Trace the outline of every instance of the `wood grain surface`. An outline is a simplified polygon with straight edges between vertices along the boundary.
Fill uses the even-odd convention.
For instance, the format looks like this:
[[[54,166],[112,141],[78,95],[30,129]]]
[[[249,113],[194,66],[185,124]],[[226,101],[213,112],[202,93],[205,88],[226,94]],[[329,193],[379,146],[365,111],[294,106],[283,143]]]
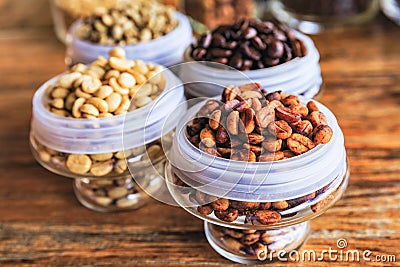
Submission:
[[[31,99],[38,86],[51,77],[65,70],[64,59],[65,48],[55,37],[48,15],[39,13],[32,17],[31,10],[19,11],[9,21],[3,17],[9,15],[5,8],[0,13],[0,178],[0,266],[229,266],[235,265],[218,255],[208,244],[203,233],[203,222],[181,209],[154,202],[138,211],[108,214],[91,211],[80,205],[73,194],[71,180],[53,174],[38,165],[30,153],[28,142],[28,136],[31,113]],[[320,52],[324,84],[319,100],[327,105],[337,116],[345,135],[351,171],[349,186],[344,196],[336,205],[323,215],[311,221],[312,233],[303,248],[319,252],[330,247],[335,248],[338,238],[346,238],[349,249],[372,251],[371,259],[376,255],[396,255],[398,267],[400,263],[400,47],[400,28],[380,15],[376,20],[364,26],[339,31],[332,30],[313,37]],[[395,266],[396,263],[368,262],[334,262],[326,258],[321,262],[279,263],[279,265],[301,266]],[[46,7],[41,12],[49,12]]]

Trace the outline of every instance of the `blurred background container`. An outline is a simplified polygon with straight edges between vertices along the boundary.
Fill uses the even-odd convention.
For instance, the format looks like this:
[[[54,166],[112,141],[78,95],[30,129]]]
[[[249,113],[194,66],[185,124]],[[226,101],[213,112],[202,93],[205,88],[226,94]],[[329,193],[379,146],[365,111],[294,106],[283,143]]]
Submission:
[[[274,17],[292,27],[309,34],[319,33],[328,27],[341,27],[350,25],[363,23],[375,17],[379,9],[379,0],[270,0],[267,7]]]

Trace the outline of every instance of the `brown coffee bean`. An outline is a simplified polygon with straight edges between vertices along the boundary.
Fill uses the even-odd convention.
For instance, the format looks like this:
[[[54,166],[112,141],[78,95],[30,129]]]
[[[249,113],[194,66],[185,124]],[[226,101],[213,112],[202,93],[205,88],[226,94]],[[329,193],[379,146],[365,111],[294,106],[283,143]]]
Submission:
[[[215,211],[214,213],[217,218],[223,221],[228,222],[232,222],[236,220],[238,218],[239,214],[238,210],[231,208],[226,209],[228,210],[220,211]]]
[[[229,200],[224,198],[220,198],[210,203],[210,205],[214,210],[215,211],[224,211],[228,209],[229,205]]]
[[[274,224],[280,221],[281,217],[281,216],[278,212],[274,211],[266,210],[259,210],[254,213],[254,219],[260,223],[266,225],[270,224]]]
[[[264,141],[265,137],[262,135],[255,133],[252,133],[248,134],[248,139],[249,143],[255,145],[259,144]]]
[[[224,88],[222,95],[222,101],[226,103],[227,102],[235,99],[240,93],[240,92],[239,88],[233,85],[231,85]]]
[[[283,42],[277,41],[274,42],[267,46],[267,52],[270,57],[274,59],[282,57],[282,56],[284,52],[284,47],[282,43]]]
[[[252,162],[256,162],[257,157],[253,151],[250,151],[246,149],[240,149],[242,150],[234,151],[231,155],[231,160],[242,161]]]
[[[199,149],[204,152],[210,155],[214,156],[221,157],[221,156],[218,152],[215,147],[207,147],[201,143],[199,145]]]
[[[231,199],[230,204],[231,207],[240,211],[255,210],[259,208],[260,204],[260,202],[252,202],[238,201],[232,200]]]
[[[301,104],[296,104],[298,105],[293,105],[289,106],[290,109],[296,113],[300,114],[303,118],[306,118],[308,114],[308,112],[309,112],[307,107],[306,106]]]
[[[300,104],[301,104],[300,98],[298,96],[292,95],[290,95],[286,97],[281,100],[282,104],[286,106],[296,106]]]
[[[197,48],[192,51],[191,56],[192,56],[194,60],[200,61],[201,60],[205,60],[205,56],[207,52],[206,49],[202,48]]]
[[[281,201],[273,202],[272,203],[272,207],[275,209],[283,210],[288,208],[289,206],[288,202],[284,200]]]
[[[248,108],[244,110],[243,115],[242,122],[244,126],[244,131],[249,134],[249,133],[253,132],[253,131],[255,127],[254,111],[250,108]]]
[[[243,148],[247,149],[251,151],[257,156],[259,156],[262,152],[262,147],[257,145],[243,144]]]
[[[280,150],[282,146],[282,139],[269,138],[262,142],[262,147],[268,151],[271,152],[276,152]]]
[[[290,150],[283,150],[282,152],[284,156],[285,159],[294,157],[295,156],[297,155],[295,154]]]
[[[309,111],[309,113],[312,113],[314,111],[319,111],[319,109],[315,103],[314,101],[309,101],[306,106],[307,106],[307,107]]]
[[[208,48],[210,45],[212,40],[212,36],[211,33],[205,33],[207,34],[203,34],[198,40],[198,46],[204,48]]]
[[[321,124],[316,127],[313,133],[313,140],[315,144],[316,145],[320,144],[324,144],[328,143],[331,139],[333,135],[333,131],[331,127],[330,126]]]
[[[266,95],[266,99],[269,101],[277,100],[278,102],[281,98],[281,96],[280,91],[274,91],[276,92],[269,93]]]
[[[289,149],[297,155],[303,154],[304,153],[310,150],[315,147],[315,145],[308,137],[295,133],[293,133],[287,140],[286,142]]]
[[[266,162],[277,161],[283,159],[284,159],[284,155],[282,151],[278,151],[274,153],[264,154],[260,155],[258,159],[258,161],[262,162]]]
[[[242,250],[244,247],[244,245],[237,240],[229,236],[224,236],[226,237],[221,238],[221,241],[226,247],[227,248],[232,251],[242,251]]]
[[[327,119],[323,113],[319,111],[314,111],[309,114],[308,119],[312,124],[315,129],[318,125],[326,125],[328,124]]]
[[[254,38],[257,34],[257,30],[251,27],[246,28],[242,33],[242,36],[246,39],[250,39]]]
[[[209,205],[201,205],[203,206],[199,206],[198,205],[197,210],[201,215],[210,215],[213,211],[212,207]]]
[[[270,208],[271,207],[271,203],[269,202],[262,202],[264,203],[260,203],[260,205],[258,209],[262,210],[266,210]]]
[[[198,117],[209,117],[210,114],[215,110],[220,107],[220,103],[218,101],[214,100],[208,100],[204,106],[200,109],[198,113]]]
[[[259,99],[257,98],[251,98],[251,108],[255,111],[253,112],[258,113],[259,111],[262,107],[262,105]]]
[[[234,99],[232,100],[226,101],[224,105],[223,106],[223,111],[225,111],[227,113],[231,112],[240,102],[238,99]],[[235,96],[238,97],[240,96]]]
[[[200,135],[200,141],[207,147],[215,147],[216,143],[216,140],[214,132],[210,129],[209,128],[205,128],[201,130]]]
[[[303,203],[307,201],[315,198],[316,194],[314,191],[313,193],[297,198],[289,200],[287,200],[288,203],[290,207],[294,207]]]
[[[217,143],[222,144],[228,141],[229,139],[229,135],[225,128],[221,125],[220,125],[217,130],[216,135],[216,139]]]
[[[292,126],[294,132],[302,135],[307,136],[313,132],[313,127],[310,121],[306,120],[303,120],[301,121],[295,125]]]
[[[225,158],[230,158],[232,151],[232,149],[230,148],[226,148],[220,147],[216,149],[218,150],[217,151]]]
[[[257,112],[256,117],[256,122],[261,128],[265,128],[273,121],[275,117],[275,113],[273,109],[271,109],[268,107],[263,107]]]
[[[260,232],[254,232],[256,233],[244,235],[240,240],[241,243],[245,245],[251,245],[255,243],[259,240],[260,236]]]
[[[236,135],[238,134],[239,116],[239,112],[237,111],[232,111],[228,116],[226,121],[227,129],[231,134]]]
[[[292,134],[292,129],[286,121],[282,120],[278,120],[278,121],[271,122],[268,126],[268,129],[269,133],[270,133],[278,139],[285,139],[289,138]]]
[[[318,212],[325,208],[333,201],[335,197],[333,193],[331,194],[319,202],[311,206],[311,210],[314,212]]]
[[[301,116],[300,114],[293,111],[289,108],[283,106],[279,106],[275,108],[275,113],[277,117],[291,124],[295,124],[299,122],[301,120]]]
[[[209,124],[211,129],[216,130],[218,129],[220,123],[221,115],[221,110],[214,110],[211,114],[209,118]]]

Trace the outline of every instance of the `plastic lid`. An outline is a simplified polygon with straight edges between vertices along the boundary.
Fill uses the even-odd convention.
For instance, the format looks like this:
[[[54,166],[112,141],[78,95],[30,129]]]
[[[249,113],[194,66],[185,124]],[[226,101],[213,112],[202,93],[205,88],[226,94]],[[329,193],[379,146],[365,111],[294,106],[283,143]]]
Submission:
[[[320,145],[308,152],[290,159],[272,162],[261,162],[251,163],[231,160],[213,156],[205,153],[193,146],[188,140],[185,134],[186,123],[192,119],[204,102],[200,103],[190,108],[187,114],[177,125],[175,137],[171,150],[168,157],[173,167],[173,171],[182,181],[199,190],[212,195],[245,201],[276,201],[284,199],[289,199],[308,194],[317,190],[334,180],[345,171],[346,157],[343,134],[333,114],[324,106],[316,101],[314,101],[326,116],[329,124],[333,130],[333,136],[329,143]],[[309,100],[301,97],[303,104]]]
[[[184,91],[181,81],[168,69],[164,69],[163,73],[166,77],[166,87],[159,97],[149,104],[139,109],[120,115],[109,118],[93,119],[87,119],[67,118],[56,115],[48,111],[44,105],[44,95],[45,91],[49,85],[55,84],[59,77],[57,76],[43,84],[36,92],[33,98],[33,115],[31,127],[36,139],[42,144],[55,150],[67,153],[72,153],[87,154],[113,152],[137,147],[151,142],[160,138],[164,132],[164,134],[174,129],[180,118],[180,114],[176,114],[173,120],[167,119],[169,113],[174,111],[179,106],[185,102]]]

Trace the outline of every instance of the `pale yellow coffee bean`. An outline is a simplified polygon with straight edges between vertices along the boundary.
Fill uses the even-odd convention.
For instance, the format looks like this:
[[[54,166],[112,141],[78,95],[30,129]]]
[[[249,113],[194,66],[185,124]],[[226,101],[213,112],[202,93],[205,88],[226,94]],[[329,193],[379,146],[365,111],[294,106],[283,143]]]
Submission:
[[[150,80],[148,81],[152,84],[158,84],[162,81],[163,77],[163,74],[159,72],[154,71],[150,71],[146,74],[146,78]]]
[[[72,115],[76,118],[80,118],[82,115],[80,111],[81,106],[85,103],[86,99],[84,98],[80,98],[76,99],[72,107]]]
[[[135,65],[134,63],[133,69],[137,71],[142,74],[146,74],[148,72],[148,68],[147,67],[144,63],[143,60],[135,60]]]
[[[120,94],[116,93],[113,93],[104,100],[108,103],[108,108],[109,112],[114,112],[120,105],[122,100],[122,96]]]
[[[121,95],[128,95],[129,93],[129,88],[125,88],[120,86],[119,83],[118,83],[116,78],[113,77],[109,79],[109,83],[110,85],[116,93],[119,93]]]
[[[64,99],[60,98],[56,98],[52,100],[50,104],[53,107],[59,109],[63,109],[64,107]]]
[[[108,64],[108,60],[102,56],[98,56],[96,60],[92,62],[91,66],[92,65],[94,65],[99,66],[103,68],[107,66]]]
[[[100,113],[107,113],[108,111],[108,105],[106,101],[100,98],[94,97],[87,99],[86,102],[87,104],[91,104],[97,108]]]
[[[52,157],[51,158],[51,163],[59,167],[64,167],[65,169],[66,163],[65,158],[60,156],[54,156]]]
[[[125,50],[120,47],[115,47],[109,51],[109,57],[114,57],[124,59],[126,56]]]
[[[148,96],[152,94],[152,85],[150,83],[146,83],[142,85],[136,93],[134,97],[135,98],[139,98]]]
[[[113,114],[109,113],[100,113],[98,117],[101,118],[108,118],[113,117]]]
[[[38,154],[41,161],[45,162],[49,162],[51,158],[51,155],[47,152],[43,150],[41,151],[39,151]]]
[[[93,160],[100,161],[105,161],[111,159],[113,157],[113,153],[109,152],[110,153],[93,154],[90,155],[90,156]]]
[[[81,63],[80,63],[73,65],[70,70],[72,72],[77,72],[84,73],[86,71],[87,67],[87,66]]]
[[[78,72],[73,72],[61,76],[58,81],[58,84],[62,87],[66,88],[70,88],[71,87],[75,80],[82,76],[82,74]]]
[[[85,73],[94,77],[98,79],[101,79],[105,73],[104,67],[103,69],[102,67],[92,64],[86,71]]]
[[[104,176],[110,173],[113,169],[113,162],[112,160],[108,160],[106,161],[102,161],[94,163],[93,163],[91,168],[90,171],[94,176]]]
[[[120,85],[125,88],[130,88],[134,86],[135,86],[136,82],[135,78],[130,74],[126,72],[123,72],[118,78],[117,80],[119,84]]]
[[[82,116],[82,118],[90,119],[94,119],[99,118],[97,116],[89,114],[83,113]],[[95,127],[98,128],[100,127]]]
[[[92,185],[99,186],[108,186],[113,185],[113,180],[109,179],[92,179],[94,180],[90,180],[90,184]]]
[[[97,117],[99,115],[99,111],[94,105],[85,103],[86,104],[83,104],[80,108],[80,112],[93,116]]]
[[[141,85],[135,85],[134,87],[130,88],[129,95],[132,99],[140,89],[141,87]]]
[[[135,99],[134,104],[138,107],[142,107],[150,103],[151,101],[152,103],[152,99],[149,97],[142,97]]]
[[[151,145],[151,146],[147,148],[147,154],[144,155],[149,158],[153,161],[163,156],[163,151],[160,145]]]
[[[50,111],[55,114],[59,116],[65,117],[69,117],[70,113],[68,111],[60,109],[53,108],[52,107]]]
[[[128,110],[131,104],[131,101],[127,98],[126,98],[122,100],[120,105],[116,111],[115,110],[115,114],[121,114],[121,112],[124,113],[126,113]]]
[[[67,159],[66,164],[67,168],[72,172],[78,174],[84,174],[88,172],[91,168],[92,162],[89,156],[88,156],[84,154],[70,154]]]
[[[119,159],[121,160],[117,160],[115,166],[114,171],[119,174],[120,174],[126,171],[127,169],[127,164],[125,160],[123,159]]]
[[[139,199],[137,198],[133,199],[123,198],[122,199],[118,199],[116,202],[116,206],[119,208],[127,208],[137,204],[139,201]]]
[[[61,87],[57,87],[56,89],[55,87],[51,93],[51,97],[54,98],[64,98],[69,94],[69,90],[65,88]]]
[[[81,98],[88,99],[92,97],[92,95],[84,92],[80,89],[79,88],[75,90],[75,93],[78,98]]]
[[[52,107],[48,104],[46,104],[45,107],[46,110],[51,111]]]
[[[98,90],[101,86],[102,85],[101,81],[97,78],[91,77],[91,79],[86,79],[83,81],[81,86],[83,91],[87,93],[93,93]]]
[[[115,199],[120,198],[125,196],[128,192],[127,188],[123,187],[113,187],[115,188],[111,188],[108,192],[108,196]]]
[[[71,92],[73,93],[68,94],[68,95],[65,100],[65,109],[69,110],[70,112],[71,110],[73,105],[77,97],[76,97],[75,93]]]
[[[118,151],[114,153],[114,157],[116,157],[118,159],[125,159],[125,151]],[[126,153],[128,153],[127,151]]]
[[[131,152],[133,156],[138,156],[143,154],[144,152],[145,154],[146,148],[145,146],[141,146],[139,147],[138,147],[131,149]]]
[[[109,64],[111,67],[120,71],[125,71],[133,67],[136,64],[132,61],[127,59],[123,59],[115,57],[110,57],[109,60]]]
[[[114,200],[108,197],[98,196],[99,197],[95,197],[94,200],[96,203],[102,206],[109,206],[112,202]]]
[[[101,99],[104,99],[113,93],[113,88],[110,86],[106,85],[102,85],[99,90],[94,93],[95,96]]]
[[[53,156],[59,154],[60,152],[55,150],[48,147],[45,147],[46,152],[47,152],[51,155]]]
[[[160,91],[161,91],[157,85],[153,85],[152,88],[152,92],[151,93],[152,95],[160,93]]]
[[[103,14],[101,18],[102,21],[104,25],[109,26],[113,25],[114,21],[113,17],[111,15],[107,14]]]
[[[142,84],[146,82],[146,80],[147,80],[145,75],[135,70],[131,69],[127,70],[127,72],[131,74],[135,79],[137,84]]]
[[[107,80],[113,77],[118,78],[120,75],[120,71],[113,69],[110,70],[106,73],[104,77],[106,78],[104,79],[108,79]]]
[[[150,29],[146,28],[144,28],[140,33],[140,38],[142,42],[148,41],[152,39],[152,33]]]

